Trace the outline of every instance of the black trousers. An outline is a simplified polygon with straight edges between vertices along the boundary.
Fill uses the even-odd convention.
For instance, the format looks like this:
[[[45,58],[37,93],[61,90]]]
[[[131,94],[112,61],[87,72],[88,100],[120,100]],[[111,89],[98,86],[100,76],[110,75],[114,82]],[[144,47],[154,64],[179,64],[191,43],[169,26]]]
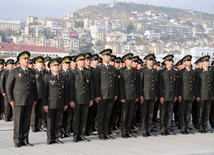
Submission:
[[[62,123],[63,113],[64,109],[63,108],[60,108],[56,109],[48,109],[47,116],[47,134],[48,140],[54,140],[60,137],[60,131]]]
[[[32,109],[32,106],[15,106],[14,109],[14,134],[13,132],[14,143],[28,142],[29,131],[30,127],[30,121]]]
[[[121,127],[122,133],[129,133],[131,129],[134,115],[135,101],[136,100],[126,100],[126,102],[124,103],[120,103],[122,104],[121,113]]]
[[[4,98],[0,92],[0,119],[3,118],[5,108],[4,110],[5,107],[4,106]]]
[[[141,120],[141,106],[140,101],[139,101],[135,103],[134,112],[134,116],[133,120],[132,127],[137,126],[138,122],[139,124]]]
[[[155,102],[154,109],[153,118],[153,122],[157,121],[158,115],[159,104],[160,105],[159,99]]]
[[[214,128],[214,102],[211,102],[211,107],[209,120],[211,127]]]
[[[192,122],[195,128],[199,127],[198,126],[198,103],[196,99],[193,101],[192,110]]]
[[[97,106],[96,102],[93,102],[93,104],[90,108],[89,106],[88,113],[88,114],[86,126],[86,133],[94,132],[93,131],[94,128],[95,130],[95,124],[97,113]]]
[[[141,115],[142,127],[141,125],[142,132],[143,134],[151,131],[153,119],[154,106],[155,104],[154,100],[145,100],[141,106]]]
[[[181,104],[180,102],[179,105],[179,120],[180,130],[183,131],[189,130],[190,120],[192,108],[192,104],[193,104],[192,100],[182,100]]]
[[[208,127],[208,122],[210,113],[211,101],[209,100],[201,100],[198,105],[198,127],[199,131],[202,130],[206,130]]]
[[[109,133],[110,125],[110,120],[111,116],[114,103],[114,100],[112,99],[103,99],[105,100],[101,100],[101,102],[97,104],[97,113],[98,129],[98,135],[107,135]]]
[[[42,101],[40,98],[37,102],[36,106],[34,108],[33,106],[31,120],[32,121],[31,124],[32,128],[39,129],[41,128],[42,122],[42,118],[43,108]]]
[[[71,133],[72,123],[73,109],[70,107],[68,107],[66,111],[64,111],[63,115],[62,126],[63,132],[64,134],[68,134]]]
[[[7,98],[8,97],[4,97],[4,101],[5,113],[5,120],[10,120],[13,116],[13,112],[12,107],[9,102]]]
[[[113,130],[116,126],[118,122],[118,120],[120,116],[119,116],[121,113],[121,107],[119,99],[117,99],[114,103],[111,116],[110,121],[110,130]]]
[[[175,124],[179,124],[179,103],[177,100],[174,104],[173,109],[174,117],[174,121],[177,123]]]
[[[160,105],[160,132],[167,132],[165,131],[169,132],[171,130],[171,126],[173,111],[173,107],[174,101],[165,101],[164,103]]]
[[[73,129],[74,135],[81,136],[79,135],[83,135],[85,134],[86,124],[88,113],[89,105],[87,104],[76,104],[73,110]]]

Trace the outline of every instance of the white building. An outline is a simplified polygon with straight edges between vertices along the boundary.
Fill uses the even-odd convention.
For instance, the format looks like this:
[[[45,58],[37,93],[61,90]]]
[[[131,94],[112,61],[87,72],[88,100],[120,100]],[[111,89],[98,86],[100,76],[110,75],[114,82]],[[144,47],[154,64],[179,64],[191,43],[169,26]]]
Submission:
[[[183,50],[181,54],[182,54],[182,56],[188,55],[192,55],[192,61],[193,63],[198,59],[203,56],[209,55],[210,57],[210,61],[211,63],[214,59],[214,48],[207,48],[195,47],[187,50]]]

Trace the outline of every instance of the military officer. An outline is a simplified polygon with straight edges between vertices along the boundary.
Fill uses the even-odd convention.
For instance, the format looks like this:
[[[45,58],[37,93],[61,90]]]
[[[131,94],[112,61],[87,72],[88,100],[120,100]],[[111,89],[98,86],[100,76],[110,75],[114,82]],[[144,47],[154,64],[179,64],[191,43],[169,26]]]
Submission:
[[[194,128],[196,128],[197,130],[198,126],[197,123],[198,125],[198,120],[197,111],[198,103],[196,99],[196,97],[194,101],[193,100],[192,111],[192,122],[194,126]],[[198,72],[202,69],[202,65],[201,58],[199,58],[195,63],[196,67],[195,65],[195,74],[194,72],[195,80],[196,80],[197,72]],[[195,94],[198,88],[196,86],[196,81],[195,83]]]
[[[152,123],[154,108],[155,103],[157,100],[158,94],[158,90],[157,83],[158,83],[157,79],[158,79],[157,75],[157,71],[153,68],[155,60],[155,55],[153,54],[149,54],[143,59],[146,60],[146,67],[144,67],[140,73],[140,100],[142,105],[141,106],[141,110],[142,132],[142,136],[145,137],[149,136],[153,136],[154,134],[151,133]]]
[[[62,128],[62,134],[61,136],[65,138],[66,137],[70,137],[71,135],[72,128],[71,130],[72,124],[72,119],[73,111],[71,107],[69,105],[68,108],[64,111],[63,115]],[[73,85],[71,82],[74,82],[72,81],[73,75],[73,74],[70,68],[70,64],[71,58],[70,56],[67,56],[63,57],[61,61],[62,65],[62,70],[61,68],[60,72],[65,78],[66,76],[66,81],[67,81],[66,83]],[[70,87],[68,95],[69,94],[73,92],[73,87]]]
[[[109,64],[113,66],[114,66],[116,57],[115,55],[111,55],[111,58]]]
[[[0,94],[0,119],[3,119],[4,117],[4,97],[2,95],[2,91]],[[5,61],[4,59],[0,59],[0,77],[1,75],[4,71],[4,67]],[[1,92],[1,88],[0,90]]]
[[[47,144],[49,145],[53,143],[55,143],[62,144],[63,142],[58,139],[60,135],[60,131],[62,123],[63,113],[67,108],[69,103],[72,99],[70,97],[70,93],[68,97],[69,87],[70,85],[66,82],[66,77],[59,73],[59,66],[60,62],[57,58],[55,59],[51,59],[48,65],[50,69],[50,74],[46,75],[44,78],[44,90],[42,102],[43,102],[43,107],[47,114]]]
[[[107,50],[103,50],[100,54],[102,55],[103,63],[95,69],[95,77],[94,81],[95,89],[95,100],[97,104],[97,108],[98,130],[99,139],[105,140],[106,139],[114,139],[114,137],[110,136],[109,133],[110,119],[112,112],[114,102],[117,98],[118,94],[116,86],[117,86],[117,79],[114,67],[109,64],[110,60],[110,56],[113,50],[109,49],[105,49]]]
[[[190,120],[192,108],[192,102],[194,101],[195,97],[195,79],[194,72],[191,68],[191,62],[192,56],[190,55],[186,55],[188,56],[184,56],[182,60],[181,59],[183,66],[184,64],[185,68],[179,71],[178,78],[178,101],[179,107],[178,105],[179,111],[179,124],[181,132],[181,134],[188,134],[192,133],[189,128],[190,124]]]
[[[34,58],[33,62],[35,65],[35,74],[37,90],[38,95],[37,102],[36,106],[34,107],[33,107],[32,111],[31,122],[32,132],[44,131],[44,129],[42,127],[42,118],[43,110],[42,99],[44,83],[44,77],[45,73],[43,67],[44,69],[44,58],[41,56],[37,56],[39,57]]]
[[[72,55],[74,56],[71,56],[70,67],[70,68],[72,72],[76,67],[77,66],[76,59],[76,55]]]
[[[77,68],[73,70],[74,78],[73,77],[74,89],[74,98],[73,102],[70,103],[70,105],[73,109],[73,132],[74,130],[73,142],[84,141],[89,141],[85,136],[85,132],[86,124],[88,113],[88,108],[92,106],[93,104],[94,95],[93,94],[93,86],[92,75],[90,71],[90,70],[84,68],[85,64],[85,56],[84,54],[80,54],[76,56]]]
[[[139,95],[138,94],[139,90],[138,89],[138,76],[137,70],[131,67],[132,65],[133,54],[132,53],[128,53],[122,58],[125,62],[125,67],[121,68],[120,71],[120,77],[119,81],[120,89],[120,98],[122,103],[121,116],[121,124],[122,134],[122,138],[127,138],[132,136],[135,137],[131,132],[131,129],[133,121],[134,112],[135,104],[138,100]]]
[[[137,131],[133,129],[137,129],[137,127],[140,122],[140,101],[138,100],[139,101],[135,103],[134,114],[133,118],[132,129],[131,131],[135,133],[137,132]],[[138,64],[140,59],[139,56],[133,56],[132,63],[132,67],[135,71],[136,69],[137,75],[137,79],[138,77],[137,81],[139,82],[139,79],[140,75],[139,75],[141,71],[142,70],[138,70]],[[138,89],[139,87],[139,83],[138,85],[137,83],[138,87],[137,89],[140,90]]]
[[[37,99],[37,94],[35,74],[34,70],[28,68],[28,66],[30,54],[28,51],[24,51],[19,54],[17,58],[19,61],[21,66],[10,71],[8,77],[8,79],[6,85],[6,91],[8,99],[10,103],[14,110],[14,134],[13,138],[14,138],[15,147],[21,147],[19,146],[24,145],[33,146],[29,142],[28,138],[30,126],[30,120],[33,104],[35,107]]]
[[[159,92],[160,96],[160,104],[161,102],[160,109],[160,129],[161,135],[170,135],[175,134],[171,132],[171,126],[173,110],[173,105],[176,100],[177,100],[176,81],[176,73],[173,69],[173,55],[168,55],[163,58],[166,66],[160,73],[160,88]]]
[[[51,59],[51,57],[45,57],[44,60],[44,66],[45,64],[44,68],[46,72],[50,72],[50,70],[48,66],[49,63]]]
[[[96,110],[97,106],[96,108],[96,103],[93,103],[93,105],[89,107],[88,112],[87,120],[86,125],[86,136],[89,136],[94,134],[93,131],[95,131],[95,124]],[[94,68],[92,66],[92,62],[94,67],[95,67],[95,69],[98,64],[98,58],[99,56],[97,54],[93,55],[90,53],[86,53],[85,56],[85,69],[86,69],[91,72],[92,78],[92,82],[94,78]],[[94,85],[93,87],[93,92],[94,90]]]
[[[209,64],[209,62],[210,56],[208,55],[201,58],[202,65],[202,69],[201,70],[197,72],[196,79],[196,99],[198,103],[198,129],[200,133],[207,133],[209,132],[208,127],[208,121],[210,113],[210,109],[211,103],[213,99],[214,95],[214,91],[213,86],[214,88],[213,81],[212,72],[208,70]]]
[[[5,64],[6,68],[6,70],[2,72],[1,77],[0,86],[2,94],[4,98],[5,115],[5,122],[13,121],[12,120],[13,115],[12,112],[12,108],[9,102],[8,101],[7,95],[6,92],[6,83],[8,79],[8,77],[9,71],[13,69],[14,60],[12,59],[8,59]]]

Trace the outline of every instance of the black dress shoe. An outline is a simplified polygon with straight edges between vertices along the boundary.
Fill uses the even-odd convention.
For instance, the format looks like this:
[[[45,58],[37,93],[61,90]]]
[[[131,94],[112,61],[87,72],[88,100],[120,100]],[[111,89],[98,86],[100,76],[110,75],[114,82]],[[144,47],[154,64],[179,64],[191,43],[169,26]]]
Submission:
[[[137,136],[131,133],[126,133],[131,137],[132,137],[136,138]]]
[[[206,130],[205,128],[204,133],[213,133],[213,132],[207,129]]]
[[[39,130],[42,132],[46,132],[46,130],[42,127],[41,126]]]
[[[122,138],[128,138],[126,134],[127,133],[122,133],[121,137],[122,135]]]
[[[32,128],[32,132],[38,132],[41,131],[37,128]]]
[[[106,140],[105,136],[104,135],[100,135],[98,136],[100,140]]]
[[[186,135],[188,133],[185,131],[181,131],[181,134]]]
[[[132,136],[128,133],[126,133],[126,138],[130,138]]]
[[[81,136],[79,137],[80,141],[89,142],[90,140],[83,136]]]
[[[175,135],[177,134],[169,131],[168,132],[167,130],[166,135]]]
[[[151,132],[157,132],[157,130],[153,129],[152,128]]]
[[[21,144],[20,143],[17,143],[13,145],[18,148],[19,147],[21,147]]]
[[[64,139],[66,137],[70,137],[72,135],[69,133],[65,133],[64,135]]]
[[[108,139],[116,139],[110,135],[105,135],[105,138]]]
[[[76,135],[74,135],[73,138],[73,142],[76,143],[79,141],[79,137]]]
[[[151,134],[153,133],[149,132],[148,131],[147,136],[158,136],[155,134]]]
[[[133,129],[129,131],[131,132],[129,133],[137,133],[139,132]]]
[[[166,133],[165,132],[161,132],[162,137],[163,136],[166,136]]]
[[[148,137],[147,133],[143,133],[142,136],[144,137]]]
[[[49,139],[47,141],[47,145],[53,144],[55,142],[53,140]]]
[[[200,133],[205,133],[204,130],[199,130]]]
[[[63,142],[58,139],[55,139],[55,142],[59,144],[63,144]]]
[[[193,134],[195,133],[189,130],[188,131],[187,129],[186,134]]]
[[[22,142],[21,145],[24,146],[32,146],[34,145],[28,142]]]

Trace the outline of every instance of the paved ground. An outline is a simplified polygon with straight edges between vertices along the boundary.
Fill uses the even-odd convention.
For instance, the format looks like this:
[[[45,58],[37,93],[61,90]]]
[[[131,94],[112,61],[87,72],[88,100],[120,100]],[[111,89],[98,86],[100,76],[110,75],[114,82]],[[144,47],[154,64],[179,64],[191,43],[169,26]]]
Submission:
[[[60,144],[46,145],[46,133],[42,132],[34,133],[30,132],[30,142],[35,145],[32,147],[28,147],[14,148],[12,138],[13,126],[12,122],[7,123],[0,119],[0,155],[17,155],[21,154],[32,155],[36,154],[43,155],[49,155],[47,154],[56,155],[72,154],[77,155],[81,154],[94,155],[100,154],[104,155],[105,154],[109,155],[113,154],[118,155],[133,155],[138,154],[142,155],[165,154],[169,155],[180,154],[190,154],[194,155],[198,154],[202,155],[207,154],[209,155],[214,154],[214,133],[205,134],[197,133],[190,135],[182,135],[176,130],[178,134],[175,136],[162,136],[143,138],[140,133],[139,133],[137,138],[122,139],[119,135],[113,135],[117,138],[114,140],[107,140],[103,141],[99,140],[96,136],[88,137],[92,142],[85,142],[73,143],[71,138],[66,138],[61,140],[65,143],[64,144]]]

